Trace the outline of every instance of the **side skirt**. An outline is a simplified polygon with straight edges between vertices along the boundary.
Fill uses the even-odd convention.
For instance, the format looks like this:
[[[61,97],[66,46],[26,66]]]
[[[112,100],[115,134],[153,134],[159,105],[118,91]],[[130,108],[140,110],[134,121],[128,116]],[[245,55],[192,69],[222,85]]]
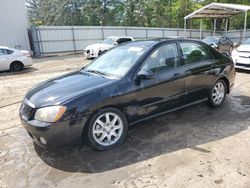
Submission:
[[[170,110],[166,111],[153,115],[147,117],[133,122],[129,123],[129,125],[133,125],[143,121],[155,118],[159,116],[160,116],[171,113],[172,112],[182,109],[199,104],[208,100],[209,99],[205,98],[200,100],[184,105],[176,108],[174,108]]]

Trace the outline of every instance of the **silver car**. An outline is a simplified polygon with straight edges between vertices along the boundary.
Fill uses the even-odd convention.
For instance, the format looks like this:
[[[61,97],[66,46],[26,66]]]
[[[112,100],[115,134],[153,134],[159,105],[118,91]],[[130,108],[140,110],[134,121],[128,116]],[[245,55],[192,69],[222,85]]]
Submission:
[[[9,48],[4,46],[0,46],[0,71],[7,70],[15,71],[19,71],[23,69],[23,67],[31,66],[33,63],[30,52],[25,50],[20,50]]]

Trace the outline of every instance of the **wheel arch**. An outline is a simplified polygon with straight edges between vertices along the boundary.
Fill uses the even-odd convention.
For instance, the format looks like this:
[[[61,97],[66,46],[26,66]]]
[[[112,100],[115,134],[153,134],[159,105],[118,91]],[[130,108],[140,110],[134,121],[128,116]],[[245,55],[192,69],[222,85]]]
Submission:
[[[227,93],[228,95],[230,91],[230,87],[229,80],[224,76],[223,76],[219,78],[216,82],[219,80],[223,80],[225,83],[227,88],[225,89],[227,89]]]
[[[22,61],[18,60],[14,60],[10,63],[9,68],[9,70],[14,63],[20,63],[24,68],[24,65]]]

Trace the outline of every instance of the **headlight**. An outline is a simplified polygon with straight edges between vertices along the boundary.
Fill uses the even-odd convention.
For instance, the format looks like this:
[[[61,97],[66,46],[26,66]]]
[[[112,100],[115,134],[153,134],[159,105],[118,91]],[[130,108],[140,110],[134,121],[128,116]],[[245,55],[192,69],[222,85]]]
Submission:
[[[35,114],[35,118],[33,119],[38,120],[44,122],[55,122],[59,120],[65,112],[66,111],[66,107],[64,106],[48,106],[50,107],[46,107],[38,109]]]

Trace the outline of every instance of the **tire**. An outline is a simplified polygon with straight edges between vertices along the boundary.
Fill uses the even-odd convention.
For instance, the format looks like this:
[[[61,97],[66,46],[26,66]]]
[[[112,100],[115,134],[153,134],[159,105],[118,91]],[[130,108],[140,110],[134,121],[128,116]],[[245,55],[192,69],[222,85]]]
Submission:
[[[11,63],[10,68],[10,70],[14,72],[21,71],[23,68],[23,64],[20,62],[16,62],[18,61]]]
[[[208,99],[208,103],[211,107],[215,107],[215,108],[219,107],[224,103],[227,92],[227,87],[225,82],[221,79],[217,81],[212,88],[209,93]]]
[[[87,139],[88,143],[94,148],[101,151],[110,149],[120,145],[123,143],[126,137],[128,130],[128,125],[127,120],[125,116],[122,112],[115,108],[106,108],[100,110],[93,115],[90,120],[87,126],[89,126],[85,130],[85,134],[84,134]]]

